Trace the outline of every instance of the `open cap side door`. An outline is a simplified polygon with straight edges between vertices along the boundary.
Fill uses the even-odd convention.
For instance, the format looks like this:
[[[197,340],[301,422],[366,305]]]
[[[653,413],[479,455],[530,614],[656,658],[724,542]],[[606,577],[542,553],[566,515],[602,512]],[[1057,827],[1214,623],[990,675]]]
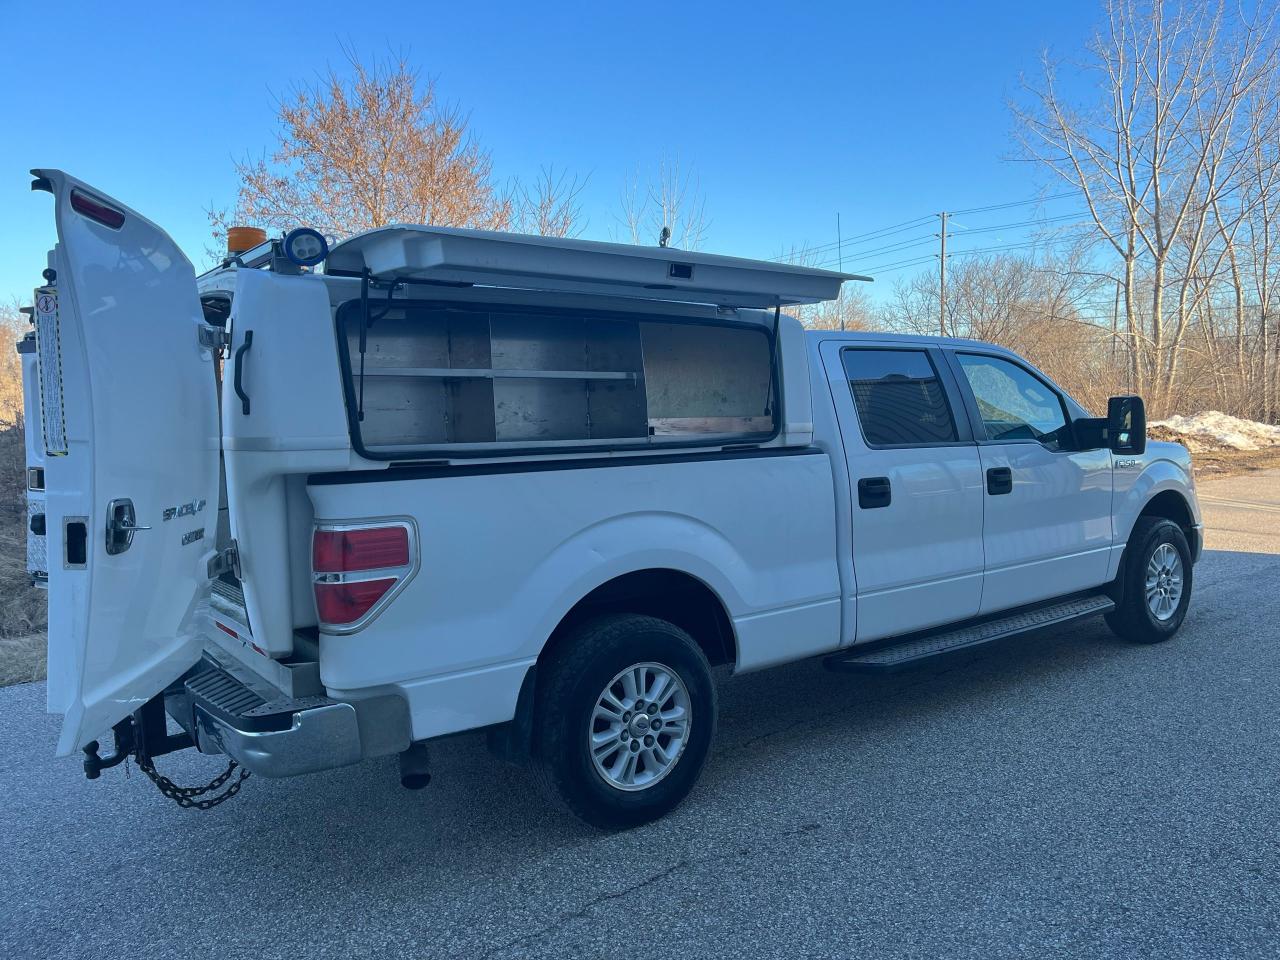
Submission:
[[[55,196],[58,243],[51,259],[54,281],[38,290],[36,317],[42,404],[41,440],[45,443],[49,569],[49,708],[66,714],[57,750],[64,756],[104,733],[166,687],[200,658],[200,626],[206,622],[218,494],[220,432],[216,388],[210,353],[198,343],[202,316],[192,264],[164,231],[124,205],[58,170],[36,170],[34,186]]]

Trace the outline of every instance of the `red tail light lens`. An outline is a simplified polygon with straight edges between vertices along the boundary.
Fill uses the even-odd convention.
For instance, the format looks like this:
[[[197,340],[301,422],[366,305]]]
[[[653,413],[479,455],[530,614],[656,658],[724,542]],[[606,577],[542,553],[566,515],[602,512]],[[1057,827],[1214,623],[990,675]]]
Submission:
[[[70,195],[71,206],[74,210],[87,218],[114,229],[120,229],[125,221],[125,214],[90,195],[73,188]]]
[[[313,570],[318,573],[338,573],[400,567],[410,563],[408,531],[403,526],[341,530],[316,530],[313,541]]]
[[[330,632],[350,632],[363,626],[366,619],[377,614],[376,608],[410,578],[416,567],[416,547],[409,523],[383,523],[367,527],[317,528],[313,536],[313,584],[319,621],[322,627],[336,628]]]
[[[385,596],[398,581],[393,577],[373,580],[342,583],[315,583],[315,593],[318,613],[321,621],[327,624],[341,625],[354,623],[371,610],[375,604]]]

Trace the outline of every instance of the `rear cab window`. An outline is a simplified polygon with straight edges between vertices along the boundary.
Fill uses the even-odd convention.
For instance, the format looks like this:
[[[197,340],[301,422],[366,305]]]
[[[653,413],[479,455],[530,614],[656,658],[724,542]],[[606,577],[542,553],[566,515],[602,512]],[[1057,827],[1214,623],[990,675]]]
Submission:
[[[842,351],[842,360],[865,441],[872,447],[923,446],[954,443],[959,440],[955,419],[947,399],[946,392],[931,358],[925,350],[909,349],[848,348]]]

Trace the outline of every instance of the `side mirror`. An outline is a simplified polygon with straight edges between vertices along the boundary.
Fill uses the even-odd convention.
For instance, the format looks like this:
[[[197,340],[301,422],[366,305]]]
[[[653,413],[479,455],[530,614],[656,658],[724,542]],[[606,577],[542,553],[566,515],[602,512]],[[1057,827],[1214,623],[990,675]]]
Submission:
[[[1119,454],[1141,455],[1146,451],[1146,423],[1145,404],[1141,397],[1129,395],[1112,397],[1108,400],[1107,432],[1108,444],[1112,452]]]

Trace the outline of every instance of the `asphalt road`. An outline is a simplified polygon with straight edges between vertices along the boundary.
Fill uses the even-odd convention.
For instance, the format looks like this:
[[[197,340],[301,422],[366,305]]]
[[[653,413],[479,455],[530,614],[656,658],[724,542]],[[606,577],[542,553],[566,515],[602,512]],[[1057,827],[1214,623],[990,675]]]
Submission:
[[[0,689],[0,957],[469,957],[735,957],[1276,957],[1280,945],[1280,473],[1203,484],[1210,530],[1187,626],[1171,644],[1147,648],[1122,645],[1099,622],[1005,646],[932,671],[880,680],[830,674],[813,662],[731,680],[723,686],[723,720],[707,772],[692,798],[668,820],[622,835],[597,834],[546,804],[524,773],[489,756],[478,737],[457,738],[436,748],[435,783],[420,794],[401,790],[391,760],[293,781],[251,780],[236,800],[205,814],[174,807],[139,774],[116,769],[90,784],[72,762],[52,760],[57,723],[43,713],[43,685]],[[158,762],[174,779],[208,779],[217,761],[180,755]]]

